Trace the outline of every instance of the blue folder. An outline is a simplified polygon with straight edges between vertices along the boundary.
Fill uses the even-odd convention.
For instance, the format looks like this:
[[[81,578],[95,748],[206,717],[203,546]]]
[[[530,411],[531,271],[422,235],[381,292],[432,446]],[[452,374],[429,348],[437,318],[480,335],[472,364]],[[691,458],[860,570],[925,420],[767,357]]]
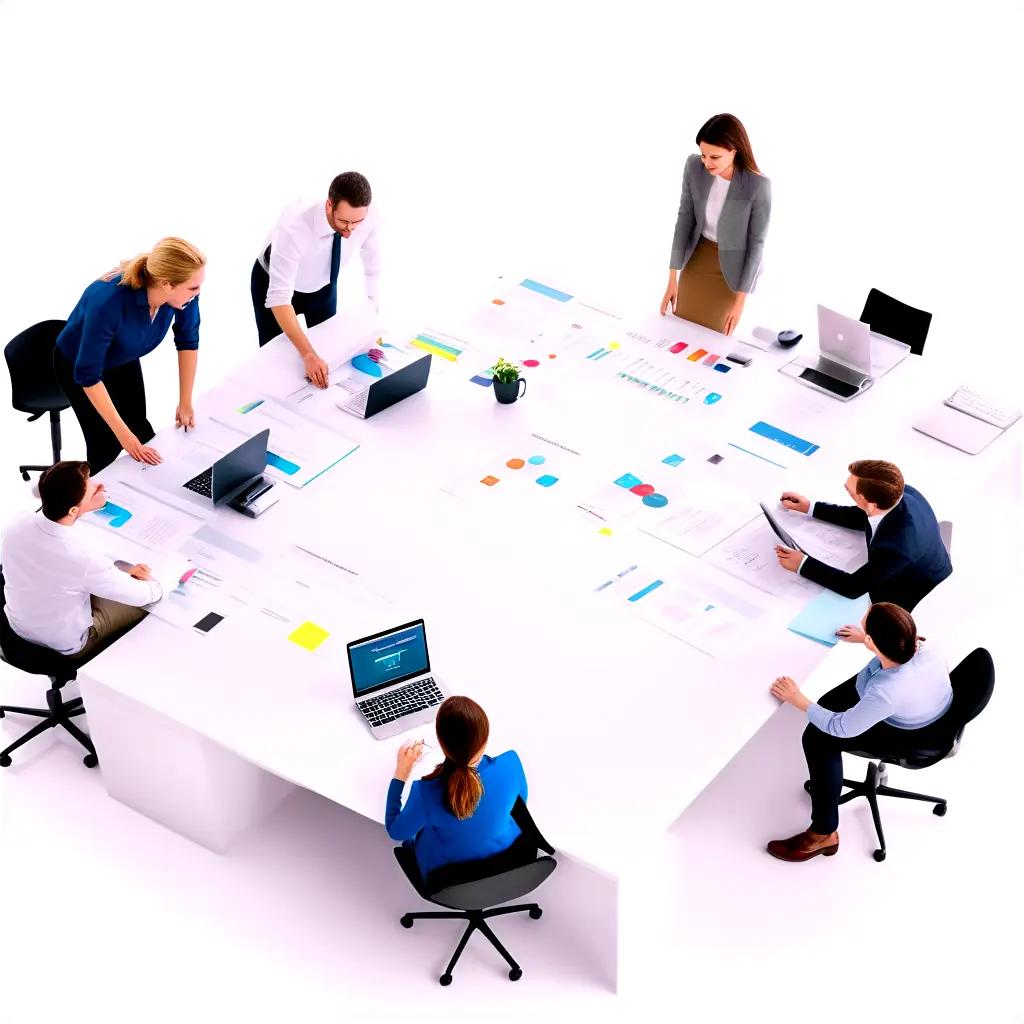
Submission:
[[[830,591],[826,591],[810,601],[793,619],[788,626],[790,630],[800,635],[830,647],[835,645],[839,639],[835,634],[837,629],[844,625],[851,624],[859,625],[870,603],[870,598],[866,595],[853,599],[848,599]]]

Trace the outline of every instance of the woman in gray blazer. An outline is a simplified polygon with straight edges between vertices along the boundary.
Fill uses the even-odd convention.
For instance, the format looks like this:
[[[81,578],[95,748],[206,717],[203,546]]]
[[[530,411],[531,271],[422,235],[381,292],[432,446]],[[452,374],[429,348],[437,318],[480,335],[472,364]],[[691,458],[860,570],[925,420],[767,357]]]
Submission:
[[[676,316],[730,335],[741,317],[747,292],[751,291],[758,272],[770,216],[771,198],[770,181],[759,172],[743,123],[731,114],[716,114],[703,125],[695,137],[701,153],[689,156],[685,166],[679,209],[672,246],[668,285],[660,307],[663,316],[671,305]]]

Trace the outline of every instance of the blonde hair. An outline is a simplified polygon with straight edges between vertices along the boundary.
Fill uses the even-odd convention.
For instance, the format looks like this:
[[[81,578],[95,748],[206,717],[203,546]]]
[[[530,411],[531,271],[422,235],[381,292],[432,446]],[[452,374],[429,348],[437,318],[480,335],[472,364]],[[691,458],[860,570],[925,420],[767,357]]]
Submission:
[[[151,251],[121,262],[118,269],[110,272],[104,279],[109,279],[120,274],[120,284],[136,289],[141,288],[154,281],[167,281],[173,286],[180,285],[189,279],[198,269],[206,264],[206,256],[189,242],[177,237],[166,237],[157,242]]]

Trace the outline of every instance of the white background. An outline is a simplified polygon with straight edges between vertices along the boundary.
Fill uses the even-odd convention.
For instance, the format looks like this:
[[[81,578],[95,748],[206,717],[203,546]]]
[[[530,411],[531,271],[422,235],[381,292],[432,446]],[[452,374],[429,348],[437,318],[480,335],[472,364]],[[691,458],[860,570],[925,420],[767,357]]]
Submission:
[[[1019,292],[1021,275],[1020,3],[645,3],[291,3],[213,4],[8,3],[0,5],[0,283],[0,340],[43,318],[65,318],[90,280],[167,233],[185,236],[209,255],[197,395],[256,346],[249,295],[251,262],[282,205],[301,194],[318,197],[342,169],[365,172],[386,225],[381,302],[385,317],[468,308],[497,272],[531,270],[627,311],[656,305],[663,290],[683,164],[699,126],[713,112],[732,111],[746,123],[760,168],[772,179],[774,205],[758,299],[807,332],[816,301],[856,316],[872,285],[934,312],[928,358],[961,358],[1021,393]],[[837,1020],[878,1015],[901,991],[927,995],[933,1021],[943,979],[957,970],[933,941],[914,981],[883,965],[904,959],[921,937],[900,911],[901,890],[860,871],[854,896],[839,859],[830,863],[836,886],[808,918],[821,933],[771,951],[771,970],[743,961],[761,996],[734,1017],[720,988],[681,979],[674,1010],[724,1022],[756,1012],[767,1021],[809,1015]],[[17,862],[26,894],[4,909],[5,933],[33,906],[52,924],[18,958],[17,973],[43,968],[48,951],[111,943],[115,975],[131,899],[107,861],[117,844],[86,841],[110,916],[84,927],[46,888],[52,875],[24,876],[38,860],[29,842],[60,842],[60,800],[83,783],[72,758],[65,778],[46,787],[42,770],[0,775],[0,807],[19,807],[1,817],[0,888]],[[1020,944],[1020,923],[1005,912],[1020,901],[1019,849],[1003,845],[1007,821],[982,819],[976,834],[960,835],[964,862],[929,876],[943,841],[923,827],[919,868],[938,901],[948,900],[951,959],[963,956],[969,932]],[[4,517],[30,500],[13,467],[19,461],[46,461],[47,431],[4,413],[0,496]],[[158,427],[172,417],[177,388],[170,343],[145,361],[151,417]],[[180,948],[200,948],[203,925],[163,906],[136,937],[146,943],[180,929]],[[1009,977],[985,977],[987,1020],[1024,1020]],[[411,958],[386,950],[395,991],[422,989],[425,942]],[[742,934],[745,913],[762,899],[739,875],[729,885],[731,925]],[[724,985],[732,976],[724,960],[711,965],[696,934],[679,921],[681,947]],[[63,1019],[25,991],[10,1024]],[[263,951],[266,981],[283,997],[295,975]],[[966,879],[991,861],[995,881],[978,907]],[[1013,763],[996,748],[976,769],[975,786]],[[855,933],[877,915],[878,968]],[[500,974],[480,989],[479,1015],[505,996]],[[815,864],[771,874],[798,893]],[[174,984],[217,985],[188,959]],[[85,456],[73,417],[65,414],[65,454]],[[343,283],[343,305],[361,290],[356,267]],[[125,1003],[111,1019],[158,1016]],[[606,999],[586,1006],[593,1016],[619,1012]],[[111,995],[98,985],[89,995],[94,1010]],[[234,1010],[262,1019],[241,993]],[[62,865],[73,876],[76,853]]]

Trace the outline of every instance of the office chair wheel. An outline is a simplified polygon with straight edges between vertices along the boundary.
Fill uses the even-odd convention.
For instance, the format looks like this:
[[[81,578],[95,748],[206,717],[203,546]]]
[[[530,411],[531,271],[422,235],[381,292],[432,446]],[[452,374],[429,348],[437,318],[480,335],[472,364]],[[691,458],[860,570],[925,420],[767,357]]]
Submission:
[[[413,927],[414,920],[410,914],[406,914],[401,917],[400,922],[403,927],[408,929]]]
[[[452,974],[443,974],[439,979],[439,983],[443,986],[447,986],[451,984],[453,979]]]
[[[90,753],[83,758],[83,764],[88,768],[95,768],[98,764],[98,758],[96,754]]]
[[[25,482],[30,480],[30,474],[26,471],[22,471],[22,478]]]
[[[12,762],[10,756],[4,755],[6,756],[0,757],[0,767],[6,768],[10,766]]]
[[[515,968],[509,971],[509,981],[518,981],[522,976],[522,970],[519,968]]]
[[[876,849],[873,854],[874,860],[877,862],[883,862],[886,858],[886,851],[882,849]]]
[[[529,916],[533,919],[539,919],[543,914],[542,908],[537,907],[529,910]]]
[[[937,804],[933,807],[933,814],[940,816],[945,816],[947,809],[947,805],[944,801],[943,803]]]

